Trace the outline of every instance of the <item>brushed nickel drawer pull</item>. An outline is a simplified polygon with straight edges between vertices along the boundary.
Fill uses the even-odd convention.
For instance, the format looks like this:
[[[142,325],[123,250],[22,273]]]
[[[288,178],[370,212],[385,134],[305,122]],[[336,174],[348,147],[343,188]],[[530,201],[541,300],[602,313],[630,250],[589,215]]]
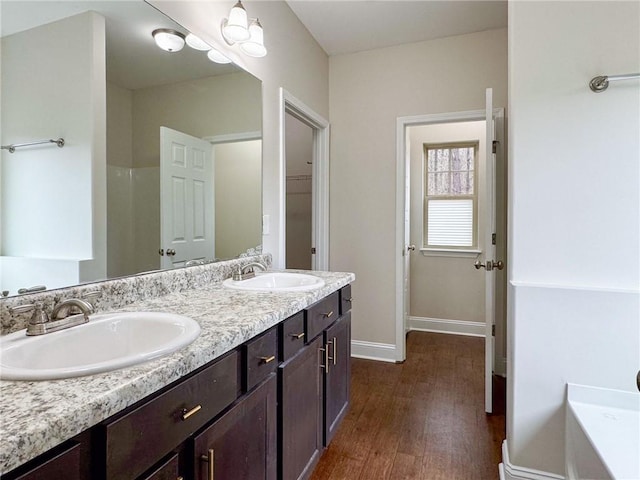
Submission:
[[[320,314],[324,317],[329,318],[333,315],[334,312],[333,311],[329,311],[331,312],[325,313]]]
[[[197,405],[188,411],[185,407],[185,409],[182,409],[182,413],[181,417],[183,421],[187,420],[190,417],[196,413],[201,410],[202,406],[201,405]]]
[[[290,334],[290,336],[296,339],[300,339],[304,337],[304,332],[300,333],[297,334],[295,333]]]
[[[275,360],[275,356],[271,355],[273,356],[265,357],[259,357],[261,361],[260,363],[265,364],[269,363]]]
[[[333,337],[333,343],[332,341],[333,347],[333,364],[335,367],[337,360],[337,341],[336,337]]]
[[[331,345],[332,347],[332,340],[328,340],[325,346],[327,354],[326,355],[326,362],[328,366],[329,364],[329,360],[333,360],[333,358],[329,353],[329,349]],[[335,351],[335,347],[334,345],[334,349]],[[335,366],[335,361],[334,364]]]
[[[215,453],[214,449],[208,449],[207,455],[202,455],[201,460],[208,463],[208,480],[215,480]]]
[[[352,301],[353,297],[348,297],[350,298],[345,298],[344,301],[351,303],[352,303]]]
[[[329,359],[330,359],[329,355],[328,346],[324,347],[326,348],[320,348],[319,351],[324,352],[324,364],[320,364],[320,367],[325,369],[326,373],[329,373],[329,365],[330,367]]]

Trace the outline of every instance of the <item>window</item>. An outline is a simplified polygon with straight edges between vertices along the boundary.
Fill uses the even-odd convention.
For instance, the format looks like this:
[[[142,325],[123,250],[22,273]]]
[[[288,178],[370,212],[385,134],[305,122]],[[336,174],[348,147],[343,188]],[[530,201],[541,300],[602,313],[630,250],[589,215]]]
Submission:
[[[477,201],[476,172],[477,142],[463,142],[453,144],[437,145],[425,144],[425,179],[424,230],[423,247],[429,249],[469,249],[477,247]]]

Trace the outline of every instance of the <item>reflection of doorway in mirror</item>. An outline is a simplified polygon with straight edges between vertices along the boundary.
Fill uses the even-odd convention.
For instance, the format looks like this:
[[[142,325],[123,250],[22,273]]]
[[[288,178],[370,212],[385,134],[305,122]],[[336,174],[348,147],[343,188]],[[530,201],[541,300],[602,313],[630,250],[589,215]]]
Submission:
[[[261,191],[262,141],[259,137],[262,133],[256,132],[252,134],[240,135],[238,140],[218,142],[214,143],[213,156],[215,185],[215,256],[219,259],[235,258],[239,253],[258,248],[261,236],[261,226],[262,204]]]
[[[313,129],[288,113],[285,114],[285,157],[286,181],[285,185],[286,193],[286,268],[299,269],[312,269],[312,215]]]

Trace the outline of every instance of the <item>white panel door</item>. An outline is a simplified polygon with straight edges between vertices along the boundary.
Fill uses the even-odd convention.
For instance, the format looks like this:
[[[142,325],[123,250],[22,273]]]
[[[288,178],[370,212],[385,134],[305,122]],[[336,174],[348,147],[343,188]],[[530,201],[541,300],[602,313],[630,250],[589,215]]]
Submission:
[[[503,149],[503,110],[493,110],[492,88],[487,88],[486,93],[486,163],[485,167],[486,181],[486,198],[485,237],[484,242],[485,248],[484,263],[476,262],[476,268],[484,267],[486,276],[485,287],[485,412],[492,413],[493,406],[493,381],[495,349],[496,302],[502,300],[495,297],[497,293],[496,284],[497,270],[502,270],[504,266],[503,261],[497,258],[496,238],[497,226],[496,177],[497,173],[497,156]]]
[[[215,255],[214,234],[214,184],[212,150],[212,145],[208,142],[166,127],[160,127],[161,203],[161,242],[162,268],[171,268],[184,265],[186,261],[213,259]]]

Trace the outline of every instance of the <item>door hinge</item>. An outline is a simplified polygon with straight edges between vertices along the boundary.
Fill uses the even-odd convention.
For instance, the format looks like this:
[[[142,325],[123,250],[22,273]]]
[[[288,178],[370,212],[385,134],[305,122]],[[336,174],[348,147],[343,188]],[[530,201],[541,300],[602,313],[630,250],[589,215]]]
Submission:
[[[316,254],[316,249],[317,248],[313,247],[311,249],[311,254]]]
[[[495,338],[496,332],[496,326],[494,323],[492,326],[492,336],[494,336]]]
[[[497,147],[499,142],[496,140],[495,139],[492,143],[492,153],[495,154],[497,153]]]
[[[491,236],[492,240],[490,241],[492,241],[492,245],[496,245],[496,233],[492,233],[492,238]]]

